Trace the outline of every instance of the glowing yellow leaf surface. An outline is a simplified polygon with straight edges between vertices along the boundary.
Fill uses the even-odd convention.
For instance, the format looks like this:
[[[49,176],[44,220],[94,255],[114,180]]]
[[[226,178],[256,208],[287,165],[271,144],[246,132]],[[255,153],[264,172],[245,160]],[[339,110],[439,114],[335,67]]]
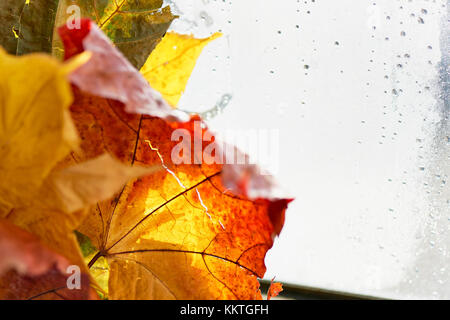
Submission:
[[[6,214],[12,207],[23,206],[31,200],[46,177],[57,162],[66,156],[77,143],[78,137],[70,118],[68,108],[73,99],[70,86],[67,80],[67,74],[74,66],[60,63],[50,57],[38,54],[34,54],[23,57],[16,57],[8,55],[0,47],[0,152],[1,156],[0,161],[0,216]]]
[[[190,76],[203,49],[207,44],[221,36],[218,32],[207,38],[201,39],[197,39],[192,36],[179,34],[172,32],[168,32],[149,57],[144,65],[141,69],[141,72],[153,88],[160,92],[169,104],[174,107],[177,105],[184,91]]]

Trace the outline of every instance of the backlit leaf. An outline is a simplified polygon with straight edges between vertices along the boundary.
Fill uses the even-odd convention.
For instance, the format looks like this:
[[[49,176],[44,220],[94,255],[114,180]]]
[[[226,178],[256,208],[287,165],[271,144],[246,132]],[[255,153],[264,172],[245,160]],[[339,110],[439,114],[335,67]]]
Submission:
[[[273,298],[278,296],[283,290],[283,287],[281,283],[275,282],[274,283],[274,279],[272,279],[270,286],[267,293],[267,300],[269,300]]]
[[[100,29],[105,33],[136,68],[140,69],[152,51],[168,29],[171,23],[176,17],[171,12],[169,7],[161,8],[163,4],[163,0],[76,0],[72,1],[66,0],[61,0],[56,25],[63,25],[69,17],[66,12],[68,6],[75,5],[79,6],[81,10],[81,16],[89,18],[96,22]],[[63,45],[56,40],[54,43],[54,52],[62,51]]]
[[[116,299],[255,299],[260,297],[258,278],[265,274],[264,256],[272,246],[274,238],[280,231],[284,221],[284,212],[290,200],[272,197],[262,198],[252,198],[248,195],[269,195],[273,186],[269,179],[259,177],[253,166],[246,166],[235,172],[244,174],[227,174],[225,181],[223,173],[228,171],[227,166],[207,161],[197,164],[175,164],[171,153],[179,142],[171,140],[174,130],[181,130],[189,137],[183,143],[189,144],[200,136],[211,134],[197,116],[184,123],[176,122],[170,123],[152,116],[127,113],[122,103],[75,90],[75,100],[71,108],[72,116],[82,139],[80,150],[73,153],[73,159],[78,162],[86,161],[108,151],[123,162],[132,165],[162,165],[165,170],[129,183],[112,200],[99,203],[87,217],[78,231],[89,237],[98,250],[88,265],[92,268],[96,268],[98,259],[107,258],[109,265],[109,298]],[[190,156],[191,161],[199,158],[209,143],[202,141]],[[230,193],[225,184],[236,186],[237,194]]]
[[[182,95],[199,56],[206,45],[213,40],[217,39],[221,34],[217,33],[207,38],[201,39],[197,39],[192,36],[179,34],[172,32],[168,32],[150,55],[141,70],[141,72],[153,88],[160,92],[169,104],[174,107],[177,106],[178,102]]]
[[[284,212],[287,202],[277,212],[271,212],[271,202],[263,199],[254,201],[228,193],[223,186],[221,178],[221,166],[174,165],[171,161],[170,153],[176,144],[169,139],[174,129],[162,120],[145,117],[116,118],[121,106],[107,101],[87,107],[80,96],[72,107],[75,120],[87,144],[82,143],[83,153],[76,153],[75,157],[81,160],[105,149],[113,149],[108,141],[117,141],[121,135],[123,149],[115,146],[117,156],[130,163],[158,164],[163,159],[167,170],[131,183],[112,201],[100,203],[95,212],[90,214],[79,230],[90,237],[102,256],[107,257],[111,265],[109,287],[110,297],[114,299],[134,299],[166,298],[189,299],[254,299],[259,285],[255,277],[261,277],[265,274],[264,256],[273,243],[272,237],[275,233],[274,223]],[[102,140],[100,131],[108,127],[111,120],[123,130],[107,130],[108,139]],[[84,112],[96,115],[88,123],[84,122]],[[83,130],[82,127],[99,128],[92,130]],[[98,141],[98,143],[88,145],[88,141]]]
[[[170,108],[158,92],[151,88],[144,78],[116,48],[112,46],[111,42],[97,26],[89,19],[83,19],[81,22],[81,28],[73,31],[66,26],[60,27],[59,32],[60,36],[65,46],[65,58],[67,59],[86,50],[90,52],[92,56],[90,60],[70,75],[70,81],[83,91],[99,96],[114,99],[124,103],[126,111],[130,113],[142,113],[172,120],[181,120],[180,116],[188,117],[184,114],[177,113]]]

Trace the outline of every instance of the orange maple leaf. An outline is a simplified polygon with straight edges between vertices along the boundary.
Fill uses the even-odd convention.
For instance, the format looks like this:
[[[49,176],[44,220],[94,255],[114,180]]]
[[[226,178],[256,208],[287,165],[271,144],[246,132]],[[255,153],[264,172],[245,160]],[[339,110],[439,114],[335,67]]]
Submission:
[[[254,299],[259,297],[259,284],[257,278],[263,278],[266,269],[264,263],[265,254],[272,247],[274,238],[281,230],[284,220],[284,215],[289,199],[257,197],[262,188],[267,195],[272,187],[271,179],[258,176],[254,166],[243,166],[236,170],[233,166],[207,162],[199,164],[174,164],[171,154],[178,142],[171,139],[175,130],[182,129],[190,135],[189,143],[200,135],[214,135],[203,125],[199,133],[196,127],[201,119],[194,117],[186,122],[169,122],[163,119],[174,120],[173,110],[158,103],[150,105],[147,114],[128,113],[123,103],[81,91],[75,88],[75,99],[70,111],[81,138],[81,150],[72,154],[74,161],[85,161],[107,151],[125,163],[133,165],[161,165],[166,169],[151,176],[138,179],[126,185],[113,200],[99,203],[78,230],[91,239],[98,252],[89,264],[91,268],[100,257],[106,257],[110,265],[109,294],[110,299]],[[70,38],[74,33],[61,32],[65,44],[79,43],[84,46],[96,39],[91,36],[74,41]],[[190,155],[194,160],[202,154],[208,143],[202,142],[201,148]],[[82,52],[82,47],[77,50],[69,49],[65,52]],[[111,55],[117,49],[111,47]]]
[[[267,300],[269,300],[277,296],[283,291],[283,287],[281,283],[275,282],[274,281],[275,278],[274,277],[271,281],[271,283],[267,293]]]

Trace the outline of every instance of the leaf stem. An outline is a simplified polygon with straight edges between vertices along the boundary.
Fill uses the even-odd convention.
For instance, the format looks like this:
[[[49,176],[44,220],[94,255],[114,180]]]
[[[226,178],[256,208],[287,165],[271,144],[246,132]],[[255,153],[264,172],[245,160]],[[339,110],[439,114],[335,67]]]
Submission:
[[[104,256],[104,253],[101,251],[99,251],[91,260],[88,264],[88,268],[91,268],[100,257]]]

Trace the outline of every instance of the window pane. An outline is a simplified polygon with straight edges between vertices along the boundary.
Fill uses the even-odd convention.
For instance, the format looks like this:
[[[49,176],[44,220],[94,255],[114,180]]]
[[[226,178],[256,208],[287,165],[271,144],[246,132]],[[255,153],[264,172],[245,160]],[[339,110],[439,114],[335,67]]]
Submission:
[[[296,198],[289,209],[285,229],[267,259],[268,270],[267,277],[292,283],[394,298],[450,298],[450,258],[450,199],[449,176],[450,138],[448,87],[449,73],[449,8],[447,1],[339,0],[299,1],[295,0],[187,1],[168,1],[182,17],[171,27],[178,32],[206,36],[216,31],[224,32],[223,37],[208,46],[199,61],[180,104],[181,109],[200,112],[223,109],[222,113],[209,119],[210,124],[219,131],[259,129],[275,135],[279,140],[267,139],[266,143],[277,156],[270,168]],[[241,146],[252,154],[252,146]]]

